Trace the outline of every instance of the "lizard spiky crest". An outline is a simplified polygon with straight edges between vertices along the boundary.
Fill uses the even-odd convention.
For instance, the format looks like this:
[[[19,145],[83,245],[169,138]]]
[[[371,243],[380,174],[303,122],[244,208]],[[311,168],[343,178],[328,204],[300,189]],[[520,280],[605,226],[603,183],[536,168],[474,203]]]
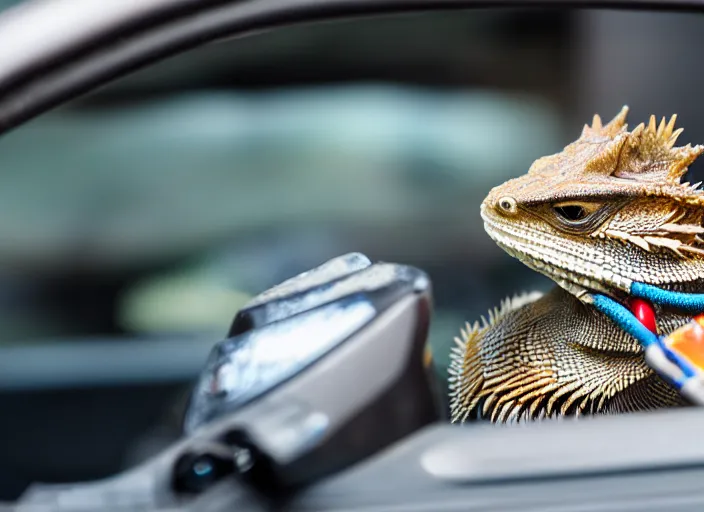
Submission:
[[[628,106],[624,106],[621,110],[606,126],[602,126],[602,121],[599,114],[594,114],[593,118],[592,125],[585,124],[580,139],[586,139],[597,136],[598,137],[608,137],[612,138],[623,131],[627,128],[626,122],[629,109]]]
[[[658,125],[653,115],[647,125],[641,124],[629,132],[626,122],[629,107],[624,107],[608,124],[603,125],[599,116],[595,115],[591,125],[585,125],[579,138],[564,148],[561,152],[537,159],[526,174],[505,183],[491,192],[489,199],[493,201],[510,195],[518,204],[554,203],[584,198],[587,193],[591,198],[636,197],[640,198],[655,197],[668,198],[681,204],[704,207],[704,191],[699,189],[699,184],[680,183],[689,166],[704,152],[703,145],[675,147],[675,143],[682,130],[675,128],[676,115],[667,122],[664,117]]]
[[[698,189],[699,184],[680,183],[689,166],[704,152],[704,145],[675,147],[676,140],[682,132],[682,128],[675,129],[676,113],[668,121],[663,117],[658,125],[655,115],[651,115],[647,127],[643,122],[629,132],[626,122],[629,107],[623,107],[617,116],[607,126],[602,126],[601,119],[596,114],[591,126],[585,125],[580,138],[574,144],[602,144],[607,141],[601,152],[590,158],[584,166],[584,173],[600,174],[607,177],[625,181],[624,188],[631,184],[637,184],[646,200],[634,203],[615,217],[611,223],[594,235],[605,236],[630,242],[649,252],[654,248],[669,249],[680,257],[685,257],[682,253],[704,255],[701,236],[704,232],[701,225],[704,215],[704,193]],[[639,225],[633,223],[635,218],[640,218]],[[628,220],[623,226],[626,216]]]
[[[601,152],[590,158],[585,165],[585,173],[600,173],[610,176],[656,185],[660,184],[670,187],[680,187],[682,196],[691,196],[692,188],[687,184],[681,184],[680,181],[690,165],[704,152],[704,146],[698,145],[693,147],[689,144],[682,147],[674,147],[677,139],[684,129],[675,129],[676,114],[671,116],[668,123],[664,116],[658,125],[655,115],[651,115],[648,125],[641,123],[628,133],[626,121],[629,107],[624,106],[618,115],[604,127],[596,114],[591,126],[585,125],[580,138],[574,144],[604,143],[605,138],[608,141]]]

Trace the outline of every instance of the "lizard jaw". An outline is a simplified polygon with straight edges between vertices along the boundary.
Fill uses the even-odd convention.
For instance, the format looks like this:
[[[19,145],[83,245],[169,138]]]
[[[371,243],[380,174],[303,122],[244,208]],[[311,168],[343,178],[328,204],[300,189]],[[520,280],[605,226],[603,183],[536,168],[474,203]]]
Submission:
[[[506,253],[520,261],[533,270],[542,274],[554,281],[556,284],[581,300],[585,299],[593,291],[615,297],[617,290],[625,292],[630,288],[630,280],[614,275],[613,288],[609,284],[590,272],[582,270],[578,264],[574,265],[575,270],[569,271],[554,265],[530,254],[530,247],[523,248],[520,240],[493,228],[485,223],[485,229],[489,235]]]
[[[533,270],[544,275],[583,302],[589,302],[591,293],[596,292],[617,298],[624,293],[629,294],[632,280],[604,268],[602,264],[592,262],[590,258],[559,251],[556,247],[549,247],[539,241],[526,228],[520,229],[495,219],[482,204],[481,215],[484,221],[484,229],[496,244],[508,254],[517,259]]]
[[[602,293],[609,293],[608,289],[600,283],[587,277],[553,268],[548,264],[543,263],[542,261],[527,255],[520,253],[501,243],[496,242],[503,250],[523,263],[530,268],[544,275],[552,280],[559,286],[578,298],[584,297],[590,293],[590,290]]]

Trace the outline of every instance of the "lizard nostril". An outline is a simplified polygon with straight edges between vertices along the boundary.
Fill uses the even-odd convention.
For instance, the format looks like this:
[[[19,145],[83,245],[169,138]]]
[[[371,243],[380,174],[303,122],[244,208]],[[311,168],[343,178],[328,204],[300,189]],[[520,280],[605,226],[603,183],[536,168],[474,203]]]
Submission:
[[[498,200],[498,205],[499,209],[508,214],[515,214],[517,211],[517,204],[515,200],[511,197],[504,197]]]

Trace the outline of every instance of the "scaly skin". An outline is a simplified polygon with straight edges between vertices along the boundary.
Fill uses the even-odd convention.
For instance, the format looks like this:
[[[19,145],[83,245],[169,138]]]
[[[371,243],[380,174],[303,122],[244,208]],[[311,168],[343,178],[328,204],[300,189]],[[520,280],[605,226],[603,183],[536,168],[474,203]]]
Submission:
[[[704,292],[704,232],[704,192],[681,180],[688,167],[704,150],[704,146],[673,147],[681,129],[674,131],[675,116],[657,125],[654,117],[629,132],[626,123],[626,107],[605,127],[596,115],[591,126],[585,125],[580,138],[559,153],[536,160],[526,174],[492,189],[480,207],[486,232],[506,252],[555,281],[558,286],[543,297],[536,293],[507,300],[486,319],[463,330],[452,355],[450,386],[452,421],[461,422],[474,417],[502,423],[584,414],[615,413],[685,405],[681,396],[646,365],[640,345],[589,304],[590,293],[604,293],[626,304],[630,282],[639,281],[666,289]],[[656,307],[658,334],[667,334],[688,321],[688,317]]]

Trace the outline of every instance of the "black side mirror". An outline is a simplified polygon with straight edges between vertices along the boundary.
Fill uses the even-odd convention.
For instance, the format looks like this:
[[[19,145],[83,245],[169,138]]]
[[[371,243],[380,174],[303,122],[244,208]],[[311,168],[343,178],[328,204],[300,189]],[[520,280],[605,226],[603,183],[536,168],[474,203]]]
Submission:
[[[237,418],[237,427],[228,432],[226,442],[245,458],[248,469],[241,471],[257,486],[295,487],[362,459],[440,417],[429,368],[423,359],[431,309],[431,286],[426,274],[414,268],[386,263],[372,264],[364,255],[354,253],[334,259],[262,293],[237,314],[230,331],[231,337],[216,345],[194,391],[184,424],[185,432],[191,434],[222,417]]]
[[[28,506],[69,502],[99,506],[119,499],[122,506],[155,508],[182,505],[217,484],[230,485],[233,492],[251,493],[257,503],[280,497],[365,459],[427,425],[441,419],[442,415],[426,343],[431,312],[431,288],[429,278],[417,268],[387,263],[373,264],[361,254],[350,254],[332,260],[261,294],[237,314],[228,338],[215,345],[194,390],[184,421],[184,438],[174,446],[126,473],[94,483],[31,487],[21,503]]]

